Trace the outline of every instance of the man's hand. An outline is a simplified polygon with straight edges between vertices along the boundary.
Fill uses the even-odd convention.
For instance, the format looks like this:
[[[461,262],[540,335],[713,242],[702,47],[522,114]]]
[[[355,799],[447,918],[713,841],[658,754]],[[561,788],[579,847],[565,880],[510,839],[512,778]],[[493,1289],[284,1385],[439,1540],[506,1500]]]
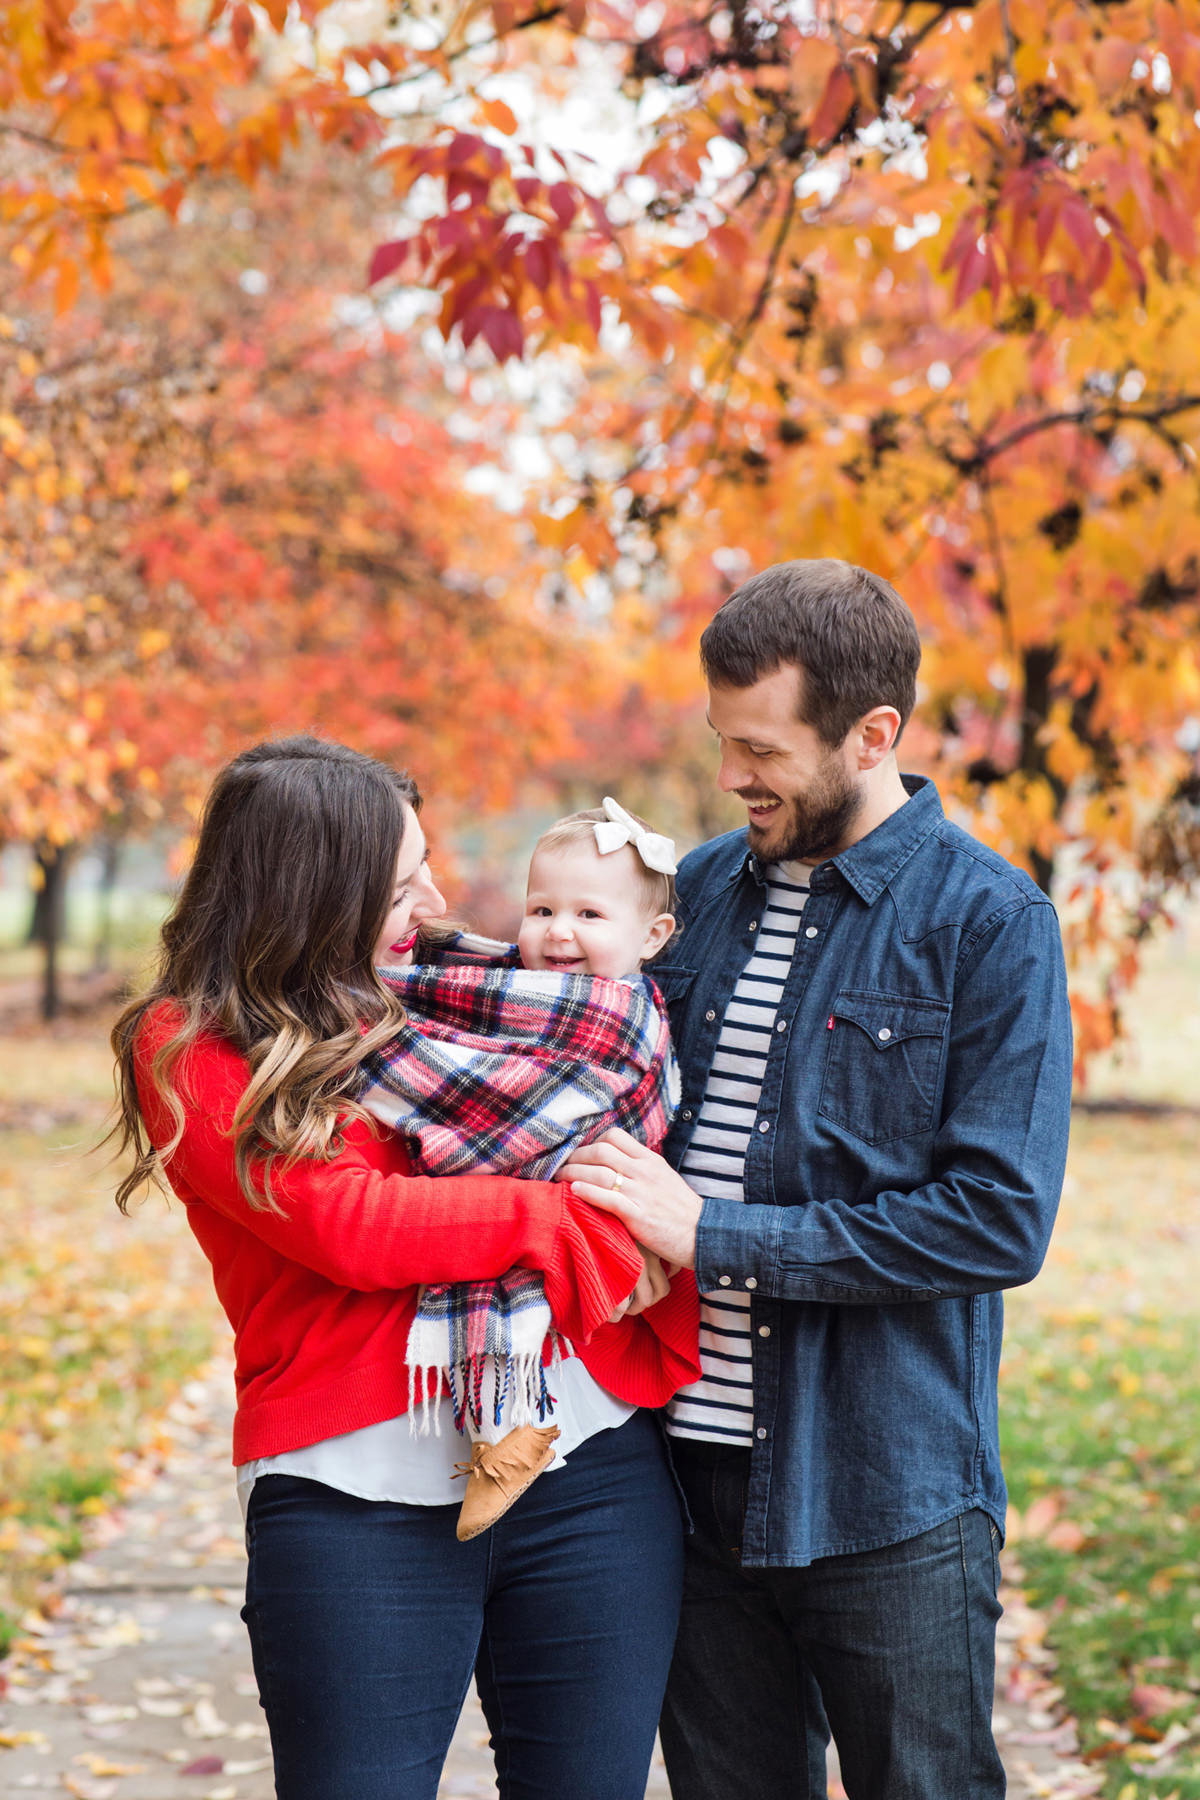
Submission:
[[[637,1241],[671,1264],[694,1268],[696,1231],[703,1202],[667,1163],[622,1129],[614,1128],[595,1142],[576,1149],[558,1177],[571,1183],[572,1191],[581,1198],[620,1217]]]
[[[627,1315],[636,1316],[665,1297],[670,1292],[670,1276],[659,1257],[639,1243],[643,1258],[643,1270],[634,1289],[629,1296],[616,1307],[607,1321],[614,1324]]]

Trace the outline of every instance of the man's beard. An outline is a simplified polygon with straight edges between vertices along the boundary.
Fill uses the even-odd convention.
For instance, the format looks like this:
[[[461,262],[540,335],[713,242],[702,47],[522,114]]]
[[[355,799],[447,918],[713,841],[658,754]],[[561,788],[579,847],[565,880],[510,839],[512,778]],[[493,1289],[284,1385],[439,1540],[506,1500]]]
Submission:
[[[834,853],[844,844],[848,832],[863,805],[863,794],[837,763],[831,763],[825,777],[819,780],[807,794],[782,800],[778,818],[768,828],[749,823],[748,832],[750,847],[762,862],[799,861],[815,862]]]

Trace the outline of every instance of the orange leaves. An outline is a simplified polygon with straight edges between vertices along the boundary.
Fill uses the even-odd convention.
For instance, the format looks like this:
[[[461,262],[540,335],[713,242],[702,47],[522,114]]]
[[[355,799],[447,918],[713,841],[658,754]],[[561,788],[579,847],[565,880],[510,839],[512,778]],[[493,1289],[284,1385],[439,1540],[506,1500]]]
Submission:
[[[250,51],[258,33],[254,10],[242,0],[228,9],[217,3],[202,31],[185,0],[97,0],[82,28],[57,0],[26,0],[14,29],[0,35],[0,99],[20,95],[26,110],[8,118],[16,154],[0,182],[0,215],[15,227],[30,282],[49,272],[57,282],[64,306],[82,269],[97,281],[107,275],[107,232],[130,211],[158,205],[174,217],[188,188],[203,176],[230,170],[251,183],[264,164],[277,165],[284,144],[294,136],[298,106],[320,126],[328,111],[342,133],[379,126],[369,108],[348,88],[285,65],[262,97],[247,92],[255,73]],[[271,0],[266,12],[275,30],[283,29],[287,0]],[[303,9],[311,17],[326,1],[314,0]]]
[[[494,98],[482,100],[479,104],[476,114],[482,122],[505,135],[515,135],[518,129],[518,122],[511,108],[502,100]]]

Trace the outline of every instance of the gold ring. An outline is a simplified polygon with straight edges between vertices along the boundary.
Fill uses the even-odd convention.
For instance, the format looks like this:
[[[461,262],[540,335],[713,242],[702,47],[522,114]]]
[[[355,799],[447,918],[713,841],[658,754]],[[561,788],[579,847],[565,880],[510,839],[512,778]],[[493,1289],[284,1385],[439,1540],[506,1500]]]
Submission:
[[[613,1170],[612,1174],[611,1191],[615,1193],[620,1192],[623,1186],[623,1176],[618,1172]]]

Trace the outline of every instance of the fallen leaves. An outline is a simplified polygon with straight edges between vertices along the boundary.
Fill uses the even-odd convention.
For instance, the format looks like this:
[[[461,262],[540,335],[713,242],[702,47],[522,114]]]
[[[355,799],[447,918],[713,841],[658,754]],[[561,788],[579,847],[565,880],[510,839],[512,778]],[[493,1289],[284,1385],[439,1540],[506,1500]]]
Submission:
[[[1025,1567],[1032,1599],[1045,1613],[1049,1648],[1057,1659],[1063,1704],[1079,1722],[1078,1760],[1094,1785],[1079,1791],[1137,1800],[1166,1800],[1173,1783],[1179,1800],[1193,1800],[1200,1757],[1200,1507],[1196,1499],[1196,1421],[1200,1408],[1200,1335],[1190,1309],[1196,1274],[1195,1255],[1174,1225],[1195,1215],[1194,1136],[1176,1122],[1138,1120],[1136,1132],[1081,1124],[1072,1149],[1071,1180],[1051,1270],[1045,1285],[1011,1297],[1001,1408],[1013,1505],[1009,1542]],[[1137,1231],[1128,1229],[1135,1194]]]
[[[161,1407],[208,1351],[219,1315],[183,1215],[159,1203],[143,1208],[134,1222],[121,1219],[111,1202],[112,1178],[100,1159],[84,1155],[101,1130],[105,1107],[90,1097],[109,1085],[111,1064],[101,1025],[89,1041],[43,1038],[0,1043],[0,1074],[15,1106],[35,1061],[41,1093],[73,1093],[78,1101],[71,1124],[34,1132],[14,1123],[0,1132],[0,1647],[14,1629],[35,1637],[50,1630],[49,1623],[26,1607],[18,1629],[12,1622],[46,1577],[80,1548],[82,1527],[99,1522],[118,1497],[147,1414]],[[108,1628],[114,1647],[133,1626],[115,1620]]]
[[[98,1519],[85,1560],[57,1572],[55,1584],[25,1616],[5,1668],[9,1680],[0,1722],[8,1736],[0,1787],[5,1794],[48,1785],[79,1800],[156,1800],[176,1774],[190,1773],[197,1800],[268,1800],[271,1763],[245,1636],[236,1619],[245,1561],[227,1460],[233,1382],[225,1358],[188,1381],[162,1414],[125,1472],[121,1510]]]

